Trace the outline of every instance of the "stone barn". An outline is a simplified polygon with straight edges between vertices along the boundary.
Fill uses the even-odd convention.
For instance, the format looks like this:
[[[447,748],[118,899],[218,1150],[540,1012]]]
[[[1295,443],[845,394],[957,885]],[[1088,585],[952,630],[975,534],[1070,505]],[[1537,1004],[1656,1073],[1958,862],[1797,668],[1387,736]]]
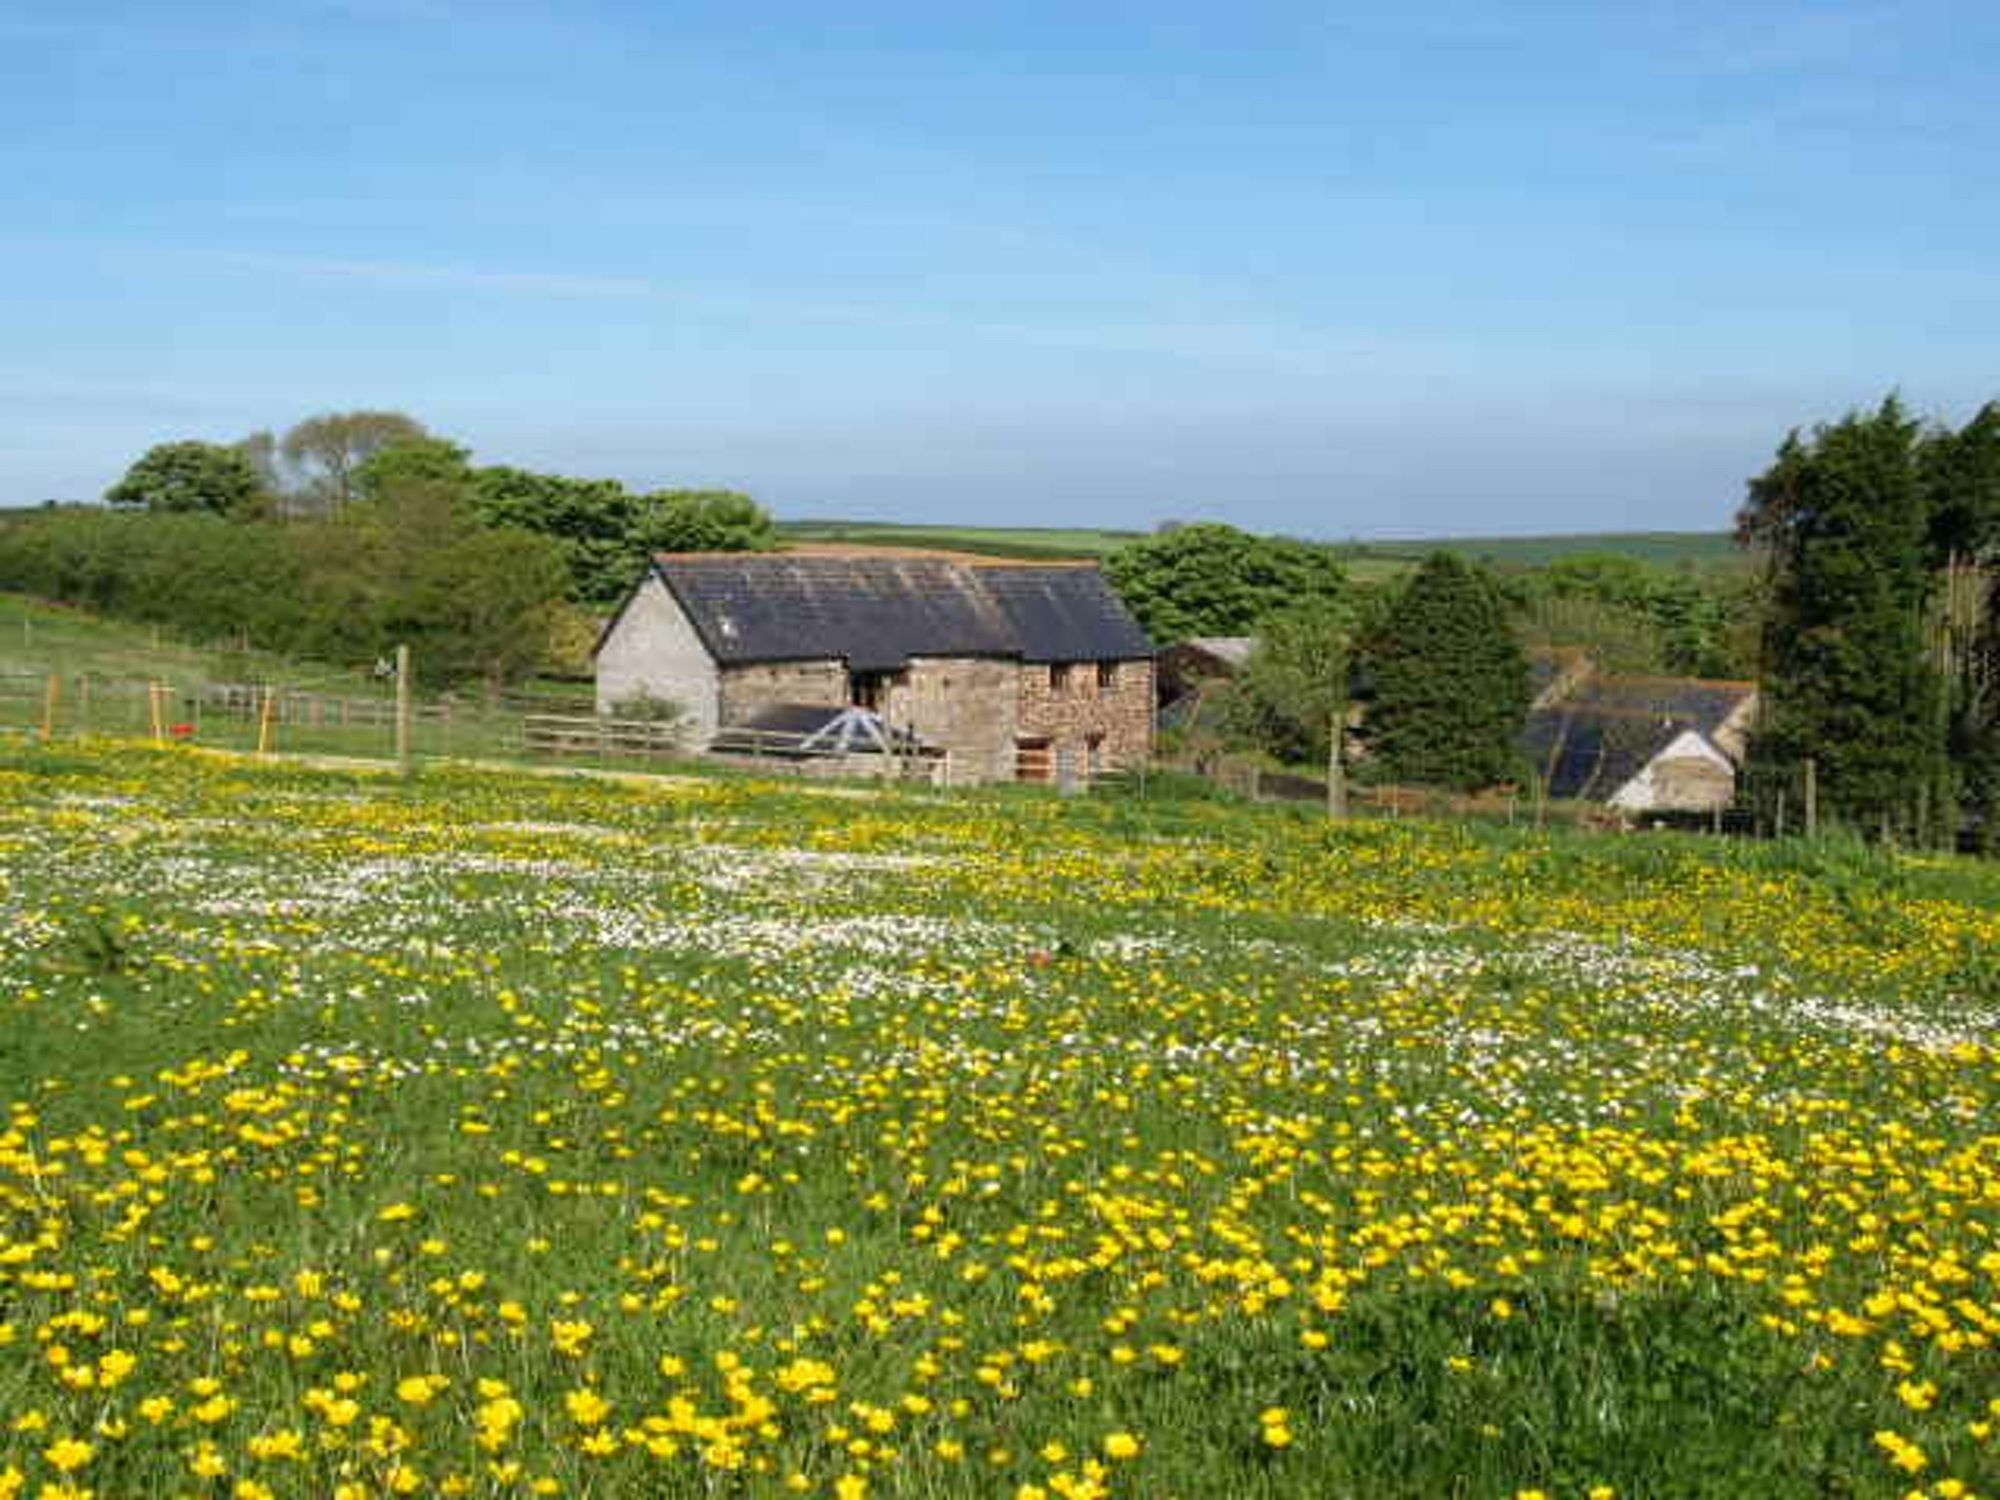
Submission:
[[[948,554],[843,552],[661,554],[655,558],[601,635],[595,654],[598,711],[612,716],[637,699],[668,699],[682,706],[699,745],[781,708],[868,709],[895,732],[949,756],[953,780],[1052,779],[1144,763],[1150,757],[1154,706],[1153,649],[1095,565],[1001,562]]]
[[[1560,692],[1543,696],[1528,716],[1521,746],[1550,797],[1596,800],[1632,817],[1652,814],[1711,815],[1731,807],[1758,700],[1754,683],[1667,677],[1584,674],[1576,675]]]

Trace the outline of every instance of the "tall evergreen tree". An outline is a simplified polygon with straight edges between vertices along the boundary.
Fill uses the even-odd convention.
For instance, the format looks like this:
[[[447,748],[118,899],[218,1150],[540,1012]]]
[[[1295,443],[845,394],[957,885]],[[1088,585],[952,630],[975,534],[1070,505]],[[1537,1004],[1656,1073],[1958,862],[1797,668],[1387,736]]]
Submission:
[[[2000,596],[1992,586],[1996,562],[2000,562],[2000,403],[1989,402],[1957,432],[1939,429],[1926,437],[1919,457],[1930,508],[1930,546],[1933,566],[1942,569],[1942,585],[1932,611],[1932,627],[1950,701],[1948,751],[1957,778],[1961,802],[1988,851],[2000,846]]]
[[[1926,615],[1933,584],[1933,504],[1922,470],[1922,425],[1892,395],[1870,414],[1853,413],[1802,438],[1796,430],[1783,442],[1770,469],[1752,481],[1738,523],[1739,539],[1765,550],[1769,583],[1763,662],[1764,721],[1753,745],[1753,760],[1789,775],[1809,756],[1816,762],[1823,805],[1837,817],[1866,830],[1909,826],[1922,804],[1942,813],[1951,800],[1943,677],[1930,647]]]
[[[1473,790],[1509,780],[1520,766],[1516,744],[1530,697],[1526,656],[1508,628],[1504,602],[1491,580],[1454,554],[1438,552],[1425,559],[1393,605],[1366,653],[1374,690],[1367,721],[1369,745],[1393,777],[1429,784]]]

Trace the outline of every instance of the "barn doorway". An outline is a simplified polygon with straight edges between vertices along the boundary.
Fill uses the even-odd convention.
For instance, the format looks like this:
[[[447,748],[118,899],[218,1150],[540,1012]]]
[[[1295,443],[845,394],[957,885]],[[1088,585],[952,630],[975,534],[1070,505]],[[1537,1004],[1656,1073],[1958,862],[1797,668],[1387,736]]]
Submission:
[[[1047,783],[1054,779],[1054,759],[1049,738],[1042,736],[1023,736],[1016,739],[1015,748],[1016,779],[1024,782]]]

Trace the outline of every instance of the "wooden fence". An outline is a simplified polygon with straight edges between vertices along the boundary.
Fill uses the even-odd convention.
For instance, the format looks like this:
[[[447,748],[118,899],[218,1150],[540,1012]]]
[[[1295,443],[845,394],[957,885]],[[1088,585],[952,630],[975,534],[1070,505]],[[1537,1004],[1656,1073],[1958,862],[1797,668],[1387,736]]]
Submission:
[[[579,715],[527,714],[522,721],[523,745],[528,754],[555,757],[655,760],[683,758],[688,754],[682,726],[668,721],[628,720]]]

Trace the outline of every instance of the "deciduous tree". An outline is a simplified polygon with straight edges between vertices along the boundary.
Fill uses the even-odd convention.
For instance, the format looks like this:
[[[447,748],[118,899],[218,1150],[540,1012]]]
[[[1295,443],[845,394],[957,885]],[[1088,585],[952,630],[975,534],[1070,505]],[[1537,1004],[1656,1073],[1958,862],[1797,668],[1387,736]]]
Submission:
[[[1200,522],[1151,536],[1114,551],[1105,562],[1106,572],[1125,604],[1156,641],[1167,642],[1205,635],[1224,636],[1253,633],[1270,616],[1293,607],[1318,604],[1337,606],[1345,594],[1345,575],[1331,548],[1291,540],[1256,536],[1227,525]]]
[[[337,514],[356,498],[356,473],[367,460],[384,449],[430,436],[422,424],[405,414],[396,411],[360,410],[317,415],[299,422],[286,433],[279,448],[299,480],[301,496],[310,508],[326,514]]]
[[[205,513],[247,519],[262,511],[266,495],[252,463],[237,449],[199,441],[182,441],[157,445],[136,461],[105,497],[112,505],[138,507],[157,512]]]
[[[747,495],[727,490],[659,490],[640,497],[633,531],[641,559],[650,552],[718,552],[771,550],[777,544],[776,528],[769,514]]]
[[[549,537],[561,548],[568,572],[567,592],[574,601],[599,605],[613,605],[641,573],[647,549],[638,533],[643,503],[615,479],[588,480],[536,473],[505,466],[491,466],[476,471],[473,496],[480,516],[488,525],[516,527]]]

